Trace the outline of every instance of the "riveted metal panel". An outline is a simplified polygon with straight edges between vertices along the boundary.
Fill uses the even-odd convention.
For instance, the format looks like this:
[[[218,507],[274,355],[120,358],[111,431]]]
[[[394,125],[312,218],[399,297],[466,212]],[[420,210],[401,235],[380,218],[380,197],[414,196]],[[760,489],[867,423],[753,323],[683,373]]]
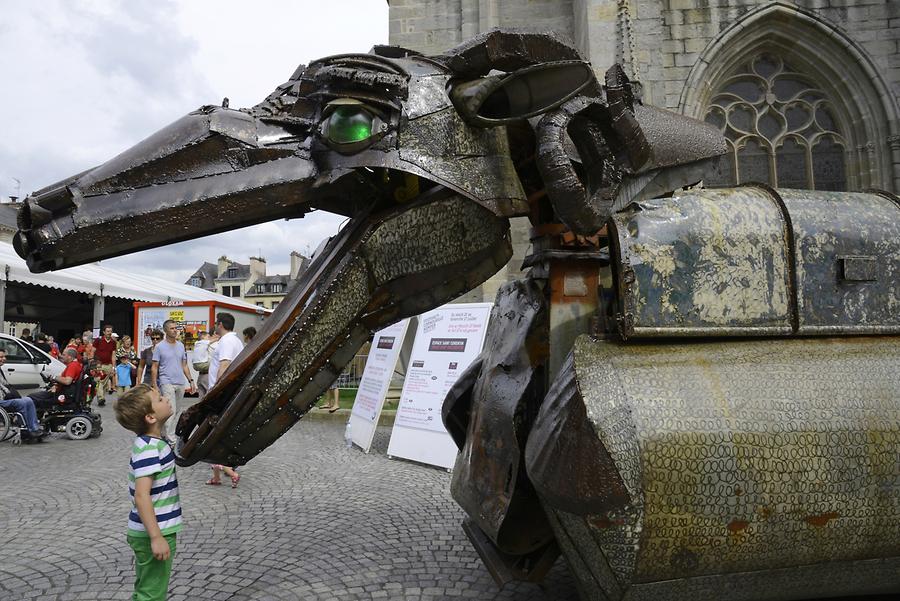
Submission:
[[[788,334],[792,332],[790,279],[789,231],[782,211],[775,199],[762,189],[746,187],[734,189],[699,190],[676,197],[634,203],[612,218],[615,258],[619,263],[620,330],[624,336],[682,336]]]
[[[801,594],[832,596],[867,590],[897,590],[900,585],[900,503],[897,449],[900,444],[900,337],[792,338],[648,345],[597,341],[581,336],[566,369],[575,386],[554,386],[537,417],[526,451],[528,472],[540,494],[550,473],[555,483],[585,477],[567,457],[559,456],[555,472],[537,469],[560,449],[590,449],[591,445],[556,444],[554,436],[541,436],[580,412],[604,451],[589,461],[614,464],[618,477],[598,470],[596,483],[569,482],[567,490],[615,488],[624,483],[629,493],[616,508],[606,502],[589,506],[556,498],[566,490],[542,496],[560,540],[575,545],[591,574],[585,590],[601,585],[607,598],[619,598],[616,584],[624,589],[624,599],[787,598]],[[785,592],[773,594],[770,582],[782,583]]]

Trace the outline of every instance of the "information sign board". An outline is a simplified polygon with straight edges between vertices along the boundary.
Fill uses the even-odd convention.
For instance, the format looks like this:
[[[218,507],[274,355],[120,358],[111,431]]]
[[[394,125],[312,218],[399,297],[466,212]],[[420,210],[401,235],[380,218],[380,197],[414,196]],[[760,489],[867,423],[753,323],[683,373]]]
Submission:
[[[381,330],[374,335],[372,343],[350,416],[352,442],[368,453],[369,451],[400,352],[408,329],[409,319],[404,320]]]
[[[492,303],[473,303],[469,304],[448,304],[420,316],[412,352],[388,450],[389,456],[400,457],[451,469],[455,461],[457,449],[441,420],[441,407],[446,394],[459,376],[481,352],[490,315]]]

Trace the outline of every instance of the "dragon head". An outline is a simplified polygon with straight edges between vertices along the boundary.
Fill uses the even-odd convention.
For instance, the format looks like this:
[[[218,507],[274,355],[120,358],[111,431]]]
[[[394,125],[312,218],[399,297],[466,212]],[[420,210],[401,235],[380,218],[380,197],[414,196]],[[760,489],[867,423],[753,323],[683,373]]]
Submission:
[[[250,109],[204,105],[103,164],[38,191],[24,200],[14,245],[33,271],[58,269],[279,218],[296,218],[316,209],[349,216],[351,221],[331,240],[261,331],[204,399],[182,418],[178,431],[184,442],[180,461],[210,460],[235,465],[244,463],[288,429],[306,411],[375,329],[446,302],[490,278],[511,257],[508,217],[537,214],[534,202],[549,203],[549,211],[578,234],[597,232],[617,205],[699,180],[699,166],[725,149],[718,132],[692,120],[639,104],[620,68],[610,69],[602,86],[578,52],[552,35],[497,30],[482,35],[440,56],[427,57],[397,47],[377,47],[369,54],[337,55],[300,67],[268,97]]]

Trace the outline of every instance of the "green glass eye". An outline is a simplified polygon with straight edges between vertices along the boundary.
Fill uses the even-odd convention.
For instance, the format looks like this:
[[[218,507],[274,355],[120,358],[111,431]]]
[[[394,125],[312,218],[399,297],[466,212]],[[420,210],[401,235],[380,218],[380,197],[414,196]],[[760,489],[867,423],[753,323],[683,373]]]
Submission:
[[[363,141],[373,136],[373,117],[367,110],[353,106],[340,106],[328,117],[326,135],[331,142],[338,144],[345,144]]]

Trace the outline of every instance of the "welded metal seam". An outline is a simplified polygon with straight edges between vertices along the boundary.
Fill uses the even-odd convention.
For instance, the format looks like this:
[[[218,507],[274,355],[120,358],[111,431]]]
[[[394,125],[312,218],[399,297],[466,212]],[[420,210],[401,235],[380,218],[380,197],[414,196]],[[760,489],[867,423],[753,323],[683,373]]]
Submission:
[[[799,289],[797,267],[797,256],[794,229],[791,217],[786,205],[778,192],[770,186],[760,183],[751,183],[744,186],[750,188],[758,188],[768,195],[774,202],[780,211],[785,225],[786,247],[788,258],[787,264],[790,288],[789,305],[790,309],[792,333],[797,334],[800,326],[799,305]]]

